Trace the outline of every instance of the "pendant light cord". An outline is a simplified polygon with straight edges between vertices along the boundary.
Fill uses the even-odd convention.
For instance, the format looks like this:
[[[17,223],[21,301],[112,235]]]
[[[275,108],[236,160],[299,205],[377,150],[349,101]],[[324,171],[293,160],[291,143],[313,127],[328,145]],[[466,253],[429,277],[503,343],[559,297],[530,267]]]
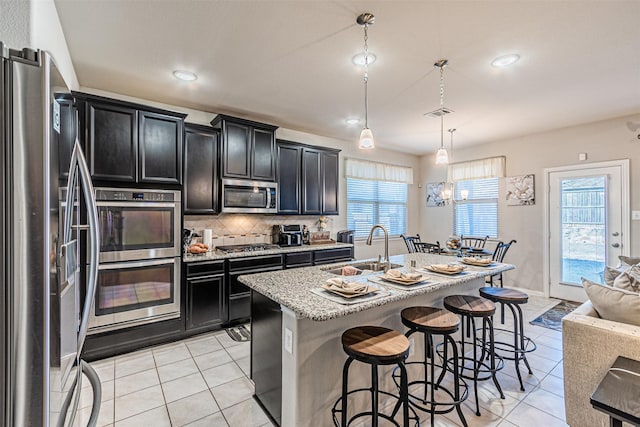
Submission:
[[[365,23],[364,28],[364,65],[365,69],[364,74],[364,88],[365,110],[365,128],[368,128],[368,67],[369,63],[368,46],[368,24]]]
[[[440,65],[440,109],[441,131],[441,149],[444,148],[444,80],[443,75],[444,65]]]

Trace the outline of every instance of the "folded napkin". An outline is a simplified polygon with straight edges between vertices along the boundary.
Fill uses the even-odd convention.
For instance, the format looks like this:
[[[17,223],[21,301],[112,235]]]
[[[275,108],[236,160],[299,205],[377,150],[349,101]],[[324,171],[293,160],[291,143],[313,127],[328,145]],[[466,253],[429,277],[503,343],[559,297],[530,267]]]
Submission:
[[[433,264],[429,266],[433,270],[437,271],[441,271],[449,273],[457,273],[463,271],[465,267],[460,265],[438,264]]]
[[[352,266],[348,265],[341,268],[341,275],[344,276],[352,276],[357,275],[362,271]]]
[[[330,289],[345,293],[353,294],[360,293],[364,293],[368,290],[368,286],[366,283],[354,282],[346,282],[339,278],[332,278],[327,280],[327,285],[328,283]]]
[[[468,257],[464,257],[463,256],[462,261],[466,263],[480,265],[484,266],[492,264],[492,260],[488,258],[480,258]]]
[[[386,272],[384,276],[385,276],[391,279],[396,279],[400,280],[411,281],[418,280],[422,278],[422,274],[417,273],[413,272],[408,272],[404,273],[398,270],[391,269]]]

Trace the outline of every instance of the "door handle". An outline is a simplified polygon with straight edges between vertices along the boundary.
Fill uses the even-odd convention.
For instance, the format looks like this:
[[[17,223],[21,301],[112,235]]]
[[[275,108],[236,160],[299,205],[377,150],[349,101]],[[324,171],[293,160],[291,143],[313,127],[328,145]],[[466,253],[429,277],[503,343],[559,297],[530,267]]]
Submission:
[[[619,248],[621,245],[618,243],[612,243],[611,246],[615,248]]]
[[[613,231],[612,236],[616,237],[619,236],[619,232],[614,232]]]

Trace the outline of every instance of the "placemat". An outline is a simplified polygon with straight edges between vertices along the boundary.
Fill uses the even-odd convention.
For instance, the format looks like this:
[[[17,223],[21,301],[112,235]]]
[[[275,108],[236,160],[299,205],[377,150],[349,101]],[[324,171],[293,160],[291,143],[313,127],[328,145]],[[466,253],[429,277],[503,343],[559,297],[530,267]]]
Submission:
[[[342,305],[350,305],[373,301],[374,300],[388,296],[391,293],[383,289],[378,292],[370,294],[355,298],[348,299],[344,298],[325,290],[321,288],[314,288],[310,291],[319,296]]]

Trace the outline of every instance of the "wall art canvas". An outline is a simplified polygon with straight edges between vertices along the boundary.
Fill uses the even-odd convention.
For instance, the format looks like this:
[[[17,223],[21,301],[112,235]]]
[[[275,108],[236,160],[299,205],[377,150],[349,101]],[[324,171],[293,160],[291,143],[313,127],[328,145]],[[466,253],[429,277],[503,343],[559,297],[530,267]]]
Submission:
[[[426,207],[439,207],[447,205],[445,201],[442,197],[442,192],[444,188],[445,182],[439,182],[435,183],[426,183]]]
[[[509,177],[506,178],[506,197],[507,205],[512,206],[516,206],[535,205],[535,193],[534,174],[528,174],[519,176]]]

